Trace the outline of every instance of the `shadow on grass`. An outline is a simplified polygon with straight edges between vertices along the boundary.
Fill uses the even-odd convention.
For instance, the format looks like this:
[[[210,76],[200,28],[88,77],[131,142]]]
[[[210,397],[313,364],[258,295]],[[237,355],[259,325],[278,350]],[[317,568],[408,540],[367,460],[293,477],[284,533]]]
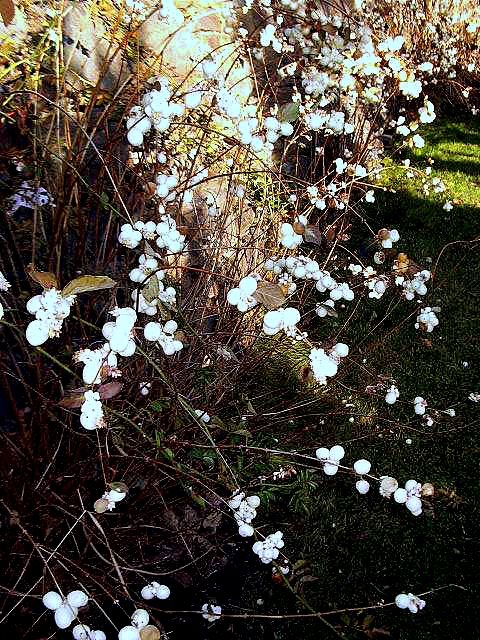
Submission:
[[[457,143],[461,143],[467,145],[480,145],[480,123],[478,118],[465,119],[462,117],[456,122],[452,122],[452,119],[445,121],[439,121],[438,124],[433,123],[428,130],[428,142],[434,145],[448,142]]]

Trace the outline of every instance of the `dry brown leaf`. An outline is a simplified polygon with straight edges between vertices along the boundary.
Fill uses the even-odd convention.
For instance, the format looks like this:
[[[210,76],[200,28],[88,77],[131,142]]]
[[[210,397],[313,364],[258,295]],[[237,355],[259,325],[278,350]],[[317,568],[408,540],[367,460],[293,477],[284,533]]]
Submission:
[[[158,298],[159,292],[159,282],[157,277],[154,275],[149,278],[146,284],[142,289],[142,294],[146,301],[149,303]]]
[[[39,284],[45,289],[58,288],[58,283],[56,277],[53,273],[49,272],[37,271],[31,264],[25,269],[30,278]]]
[[[100,386],[97,391],[98,391],[101,399],[109,399],[119,394],[123,387],[122,383],[118,381],[113,381],[108,383],[107,383]]]
[[[107,289],[109,289],[115,286],[116,282],[107,276],[99,276],[85,275],[74,279],[67,284],[62,291],[62,295],[66,297],[67,296],[74,295],[85,292]]]
[[[286,302],[286,297],[280,285],[270,282],[262,281],[258,283],[256,291],[252,295],[257,301],[265,306],[269,310],[273,310],[282,306]]]
[[[153,625],[147,625],[140,630],[140,636],[141,640],[160,640],[161,636],[159,629]]]
[[[84,401],[84,395],[88,388],[84,387],[71,390],[71,395],[65,397],[58,403],[60,407],[73,409],[81,407]],[[114,380],[113,382],[107,383],[100,386],[97,391],[98,391],[101,399],[109,399],[117,395],[123,389],[123,383]]]
[[[319,228],[315,225],[306,225],[304,232],[304,241],[308,243],[316,244],[317,245],[321,245],[323,241],[323,237],[321,232]]]
[[[0,0],[0,14],[2,17],[5,26],[9,26],[13,22],[15,13],[15,6],[12,0]]]
[[[96,500],[94,504],[94,508],[95,512],[100,514],[106,512],[108,508],[108,500],[104,498],[99,498],[101,499]]]

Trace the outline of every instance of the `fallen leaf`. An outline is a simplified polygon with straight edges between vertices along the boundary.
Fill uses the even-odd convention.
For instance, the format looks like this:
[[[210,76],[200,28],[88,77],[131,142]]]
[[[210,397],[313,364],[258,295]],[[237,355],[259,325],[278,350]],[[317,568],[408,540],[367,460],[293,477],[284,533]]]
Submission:
[[[157,258],[161,258],[161,256],[148,242],[144,241],[144,251],[147,256],[155,257]]]

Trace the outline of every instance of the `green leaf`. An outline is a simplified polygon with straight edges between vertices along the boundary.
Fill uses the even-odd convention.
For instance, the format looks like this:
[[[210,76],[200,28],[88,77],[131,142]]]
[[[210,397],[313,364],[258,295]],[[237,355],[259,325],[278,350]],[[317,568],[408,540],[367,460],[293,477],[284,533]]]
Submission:
[[[115,286],[116,282],[107,276],[99,276],[85,275],[74,279],[67,284],[62,291],[62,296],[67,297],[65,296],[75,295],[80,293],[106,289],[109,289]]]
[[[222,420],[217,416],[212,416],[210,421],[209,424],[211,426],[215,426],[223,430],[227,431],[229,430],[228,428]]]
[[[252,436],[251,432],[245,429],[234,430],[233,433],[235,435],[241,435],[246,437],[250,437]]]
[[[109,488],[114,491],[121,493],[128,493],[128,487],[124,482],[120,481],[116,481],[108,484]]]
[[[163,452],[165,457],[170,461],[174,459],[174,455],[173,451],[169,448],[165,448]]]
[[[102,192],[100,196],[100,202],[101,206],[105,209],[108,208],[109,202],[109,197],[107,193],[103,192]]]
[[[148,407],[149,410],[157,412],[161,412],[164,409],[170,407],[171,401],[172,400],[168,397],[161,397],[151,402]]]
[[[192,493],[191,496],[192,500],[198,505],[202,508],[204,508],[206,507],[206,503],[203,497],[199,496],[198,494]]]
[[[280,106],[277,117],[280,122],[293,122],[298,119],[299,115],[299,105],[295,103],[288,103]]]

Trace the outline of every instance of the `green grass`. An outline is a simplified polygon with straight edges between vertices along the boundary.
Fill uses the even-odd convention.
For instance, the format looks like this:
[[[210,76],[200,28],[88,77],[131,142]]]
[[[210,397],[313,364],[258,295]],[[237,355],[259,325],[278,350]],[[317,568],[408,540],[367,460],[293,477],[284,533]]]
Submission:
[[[428,595],[426,609],[416,616],[393,608],[357,615],[335,619],[345,638],[390,637],[404,640],[471,639],[480,637],[477,594],[478,580],[475,565],[479,546],[478,419],[480,406],[466,399],[471,391],[480,391],[480,326],[478,309],[480,300],[479,243],[473,241],[480,236],[480,122],[443,121],[423,131],[426,147],[408,153],[413,166],[424,167],[429,157],[435,160],[431,177],[440,176],[447,188],[446,194],[421,195],[421,180],[407,180],[399,164],[390,166],[383,176],[383,184],[395,191],[382,193],[366,215],[372,224],[400,229],[400,249],[425,268],[436,269],[424,303],[441,307],[439,327],[426,337],[414,329],[414,316],[404,321],[417,303],[403,303],[385,318],[388,301],[368,301],[363,315],[344,329],[340,338],[351,345],[355,360],[372,372],[394,375],[402,394],[394,408],[366,399],[350,409],[356,416],[354,424],[349,422],[349,408],[321,423],[318,413],[291,425],[279,438],[285,447],[311,451],[316,446],[344,442],[349,462],[366,456],[377,472],[393,475],[403,482],[410,478],[435,484],[437,495],[430,509],[417,519],[404,508],[381,499],[374,487],[367,496],[356,495],[351,478],[328,478],[318,473],[302,475],[283,490],[269,490],[271,522],[285,531],[288,553],[293,559],[304,558],[317,580],[302,585],[303,594],[314,609],[321,610],[390,601],[402,590],[417,593],[451,583],[462,586]],[[277,627],[274,638],[325,638],[334,636],[318,622],[289,622]],[[433,408],[444,409],[455,407],[457,414],[453,419],[441,413],[431,428],[415,417],[410,399],[417,395],[425,397]],[[351,367],[343,382],[358,390],[375,381],[359,367]],[[277,588],[265,604],[265,611],[281,610]],[[442,207],[447,198],[457,203],[449,213]],[[286,593],[283,611],[292,610],[293,602]],[[368,635],[373,627],[391,635]],[[263,446],[274,446],[272,438],[264,437]],[[257,592],[250,594],[254,609]]]

